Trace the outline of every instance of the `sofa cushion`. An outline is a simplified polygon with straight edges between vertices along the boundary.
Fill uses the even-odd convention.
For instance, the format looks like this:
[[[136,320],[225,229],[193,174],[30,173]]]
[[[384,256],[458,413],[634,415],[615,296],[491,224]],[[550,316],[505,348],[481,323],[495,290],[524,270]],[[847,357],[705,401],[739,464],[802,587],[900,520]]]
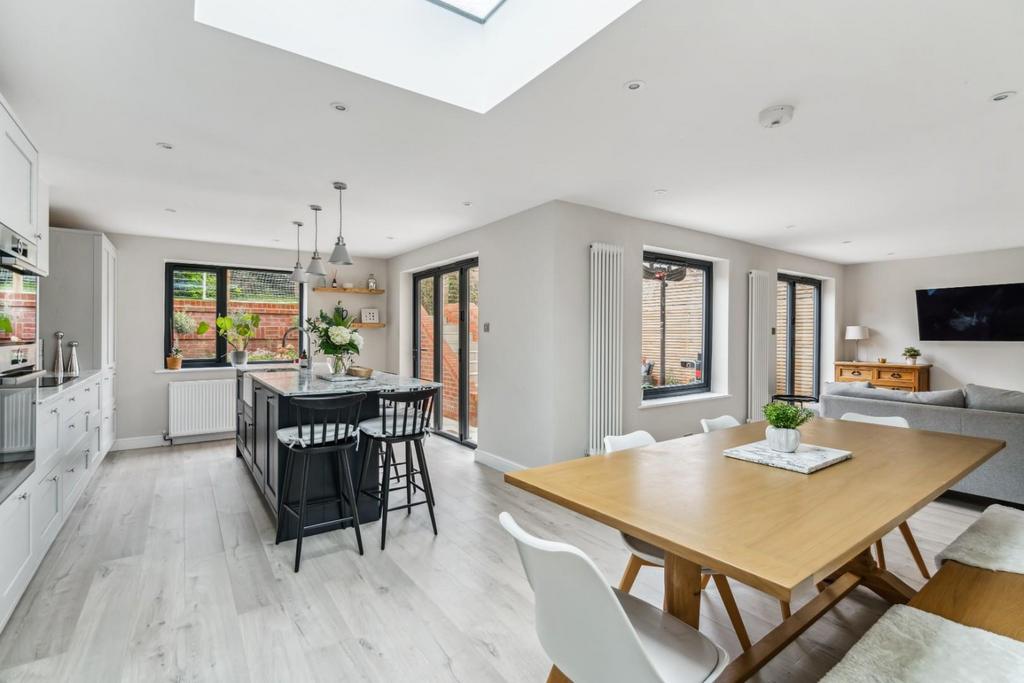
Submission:
[[[963,392],[959,389],[924,392],[909,392],[897,390],[863,387],[861,383],[832,383],[838,386],[833,386],[826,393],[830,395],[898,402],[961,408],[965,407]]]
[[[979,385],[969,384],[965,387],[966,397],[966,407],[973,409],[1001,412],[1024,413],[1024,392],[996,388]]]
[[[847,395],[842,392],[852,388],[866,389],[871,387],[870,381],[861,381],[859,382],[824,382],[820,393],[823,395]]]

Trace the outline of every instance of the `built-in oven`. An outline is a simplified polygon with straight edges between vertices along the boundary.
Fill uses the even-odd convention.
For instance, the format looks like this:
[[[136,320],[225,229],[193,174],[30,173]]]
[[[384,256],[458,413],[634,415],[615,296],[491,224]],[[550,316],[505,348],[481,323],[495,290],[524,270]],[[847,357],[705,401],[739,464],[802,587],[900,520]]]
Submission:
[[[34,460],[35,446],[35,408],[39,377],[43,375],[37,345],[38,312],[37,308],[39,276],[0,267],[0,464]]]

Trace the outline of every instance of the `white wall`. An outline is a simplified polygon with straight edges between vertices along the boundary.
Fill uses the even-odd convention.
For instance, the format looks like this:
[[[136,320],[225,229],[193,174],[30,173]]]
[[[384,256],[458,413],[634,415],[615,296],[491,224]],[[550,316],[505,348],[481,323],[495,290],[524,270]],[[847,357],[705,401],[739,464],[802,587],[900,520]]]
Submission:
[[[891,261],[847,267],[846,312],[845,324],[862,324],[871,327],[871,339],[860,343],[860,358],[873,360],[880,356],[899,363],[903,348],[912,345],[921,349],[925,361],[933,364],[930,374],[932,389],[947,389],[975,383],[1024,391],[1024,342],[921,342],[918,335],[915,291],[919,289],[1024,282],[1024,248],[951,256]],[[847,357],[852,358],[854,349],[852,342],[847,344]]]
[[[233,370],[226,369],[181,373],[159,373],[164,366],[164,296],[165,262],[173,261],[243,266],[285,268],[294,264],[295,254],[291,251],[117,234],[107,234],[118,250],[118,384],[118,440],[159,436],[167,430],[167,384],[171,381],[233,377]],[[383,368],[387,359],[384,330],[368,330],[366,344],[360,358],[360,364]],[[379,260],[356,258],[356,265],[342,269],[345,280],[365,281],[365,274],[373,270],[382,283],[386,281],[387,264]],[[308,310],[314,314],[320,307],[329,308],[336,300],[329,295],[312,294]],[[384,297],[371,297],[382,311],[386,311]],[[354,300],[344,302],[350,309],[359,307]],[[303,254],[304,263],[309,254]]]
[[[661,440],[699,430],[699,418],[729,413],[741,418],[746,414],[747,272],[752,269],[795,271],[829,279],[824,298],[838,307],[837,291],[843,287],[843,266],[681,228],[637,219],[566,202],[553,202],[390,260],[389,306],[394,321],[389,334],[389,363],[405,372],[411,371],[411,271],[474,254],[480,258],[480,323],[491,322],[491,333],[480,333],[480,450],[526,467],[577,457],[586,450],[588,365],[589,244],[598,241],[623,245],[625,254],[624,429],[646,429]],[[639,378],[640,336],[641,262],[644,245],[719,258],[718,273],[729,272],[716,290],[715,347],[727,350],[713,361],[726,375],[713,380],[716,388],[728,394],[715,399],[642,408]],[[836,349],[836,318],[830,311],[823,325],[823,376],[829,377]]]

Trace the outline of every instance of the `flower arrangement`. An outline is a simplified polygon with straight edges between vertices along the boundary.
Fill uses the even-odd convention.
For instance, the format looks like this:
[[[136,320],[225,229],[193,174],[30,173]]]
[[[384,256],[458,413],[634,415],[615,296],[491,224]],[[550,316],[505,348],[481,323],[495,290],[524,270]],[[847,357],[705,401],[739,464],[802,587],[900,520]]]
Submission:
[[[360,353],[364,340],[362,336],[352,328],[354,318],[346,316],[342,309],[336,308],[331,316],[321,310],[316,317],[307,318],[306,322],[308,331],[316,340],[317,347],[320,352],[333,358],[332,372],[336,374],[342,374],[346,372],[354,356]]]

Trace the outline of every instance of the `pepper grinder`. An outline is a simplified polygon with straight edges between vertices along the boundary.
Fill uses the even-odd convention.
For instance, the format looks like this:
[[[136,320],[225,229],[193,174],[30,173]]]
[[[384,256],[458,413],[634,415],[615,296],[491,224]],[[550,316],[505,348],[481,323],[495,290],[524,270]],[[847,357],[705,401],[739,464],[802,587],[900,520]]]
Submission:
[[[61,331],[57,331],[54,336],[57,338],[56,347],[56,351],[53,369],[53,374],[60,376],[64,374],[64,363],[62,341],[65,334]]]
[[[70,354],[66,369],[65,374],[71,377],[78,377],[80,373],[79,363],[77,353],[77,348],[80,342],[74,341],[69,342]]]

